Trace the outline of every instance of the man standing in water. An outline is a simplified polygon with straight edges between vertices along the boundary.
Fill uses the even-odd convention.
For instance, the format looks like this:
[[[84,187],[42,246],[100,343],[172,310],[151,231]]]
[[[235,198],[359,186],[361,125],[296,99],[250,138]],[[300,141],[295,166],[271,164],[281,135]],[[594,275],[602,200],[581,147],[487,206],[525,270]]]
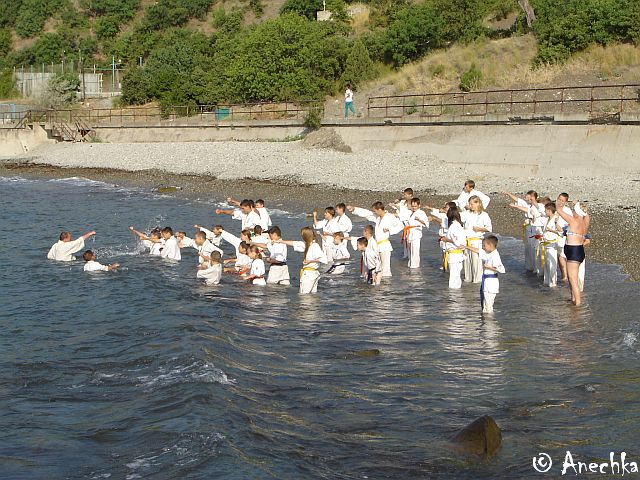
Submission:
[[[354,117],[355,115],[356,117],[356,112],[354,107],[353,104],[353,93],[351,84],[347,84],[346,90],[345,93],[345,120],[349,115],[349,111],[351,111]]]
[[[96,234],[96,232],[92,231],[74,240],[73,241],[71,233],[67,231],[63,231],[60,235],[58,242],[52,246],[48,253],[47,257],[49,260],[64,261],[72,261],[76,259],[73,255],[83,249],[85,240]]]

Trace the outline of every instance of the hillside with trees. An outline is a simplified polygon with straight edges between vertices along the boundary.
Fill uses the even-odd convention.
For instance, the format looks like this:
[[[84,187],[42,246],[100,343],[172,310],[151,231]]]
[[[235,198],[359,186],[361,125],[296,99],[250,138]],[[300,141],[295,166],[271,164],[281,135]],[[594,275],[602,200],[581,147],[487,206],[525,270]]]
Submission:
[[[11,90],[11,68],[20,66],[59,63],[62,59],[107,67],[115,57],[124,70],[122,103],[141,104],[155,101],[163,105],[192,105],[230,102],[318,99],[339,92],[347,81],[357,86],[373,81],[445,49],[474,45],[487,40],[526,36],[535,37],[535,52],[524,60],[533,69],[565,63],[592,45],[637,44],[640,40],[640,2],[635,0],[362,0],[355,2],[344,0],[326,0],[326,7],[333,12],[331,21],[315,21],[316,12],[324,7],[321,0],[14,0],[0,3],[0,96],[7,96]],[[367,11],[364,20],[350,14],[355,3]]]

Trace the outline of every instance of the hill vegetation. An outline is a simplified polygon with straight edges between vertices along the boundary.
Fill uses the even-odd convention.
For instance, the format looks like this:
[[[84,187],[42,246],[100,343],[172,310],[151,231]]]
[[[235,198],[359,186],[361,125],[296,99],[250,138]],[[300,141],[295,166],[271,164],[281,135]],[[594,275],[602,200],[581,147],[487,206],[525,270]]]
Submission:
[[[332,22],[315,22],[316,11],[322,10],[322,0],[14,0],[0,3],[0,70],[0,96],[6,96],[12,87],[6,72],[13,66],[58,63],[63,59],[107,66],[115,56],[125,70],[122,101],[131,105],[157,101],[162,105],[187,105],[264,100],[317,99],[337,92],[348,82],[358,86],[408,65],[420,65],[420,59],[431,53],[454,47],[463,49],[484,44],[485,40],[524,35],[534,40],[523,54],[509,59],[540,69],[570,61],[576,54],[594,45],[631,44],[640,42],[640,2],[633,0],[529,0],[537,17],[530,30],[517,0],[362,0],[357,3],[368,11],[365,20],[352,19],[348,12],[353,2],[346,0],[327,0],[327,8],[333,12]],[[469,88],[476,86],[487,67],[479,57],[456,70],[458,79],[468,72]],[[429,78],[442,78],[454,71],[442,62],[430,67]],[[516,20],[500,28],[487,26],[487,20],[502,20],[512,16]]]

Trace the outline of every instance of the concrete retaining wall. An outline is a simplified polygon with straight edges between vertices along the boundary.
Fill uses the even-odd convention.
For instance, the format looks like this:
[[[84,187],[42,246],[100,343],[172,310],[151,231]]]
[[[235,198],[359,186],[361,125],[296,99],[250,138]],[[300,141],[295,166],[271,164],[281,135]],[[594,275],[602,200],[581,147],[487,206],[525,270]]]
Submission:
[[[97,135],[102,141],[114,143],[180,142],[242,141],[280,141],[300,135],[305,131],[305,127],[299,126],[275,126],[253,127],[244,126],[204,127],[191,126],[187,127],[128,127],[124,128],[112,127],[100,127],[96,128]]]
[[[39,146],[46,143],[55,143],[55,140],[49,139],[45,130],[40,125],[34,125],[33,128],[19,129],[0,128],[0,156],[12,156],[27,153]]]

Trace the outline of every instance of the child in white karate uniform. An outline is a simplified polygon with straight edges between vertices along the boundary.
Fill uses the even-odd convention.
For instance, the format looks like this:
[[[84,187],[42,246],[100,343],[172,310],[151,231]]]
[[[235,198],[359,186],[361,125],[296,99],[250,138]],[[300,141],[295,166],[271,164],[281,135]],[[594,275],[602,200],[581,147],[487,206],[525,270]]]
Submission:
[[[457,208],[456,202],[450,201],[445,203],[442,209],[438,209],[427,206],[424,207],[424,211],[428,213],[429,220],[435,222],[439,225],[438,238],[441,239],[447,236],[448,226],[447,211],[451,208]],[[439,268],[444,271],[444,267],[445,253],[447,249],[447,244],[441,240],[439,240],[439,244],[442,251],[442,266]]]
[[[382,263],[382,277],[392,277],[390,265],[391,253],[393,250],[390,240],[390,236],[397,234],[403,231],[403,225],[396,216],[386,211],[383,202],[375,202],[372,206],[372,210],[349,206],[348,209],[358,216],[365,218],[374,223],[375,239],[379,250]]]
[[[477,196],[481,201],[485,211],[488,207],[490,202],[490,198],[486,195],[478,190],[475,189],[475,182],[472,180],[467,180],[464,185],[461,193],[455,201],[456,205],[461,213],[468,208],[468,203],[469,199],[473,196]]]
[[[515,202],[509,206],[519,210],[525,214],[525,222],[523,225],[524,232],[525,258],[525,269],[529,272],[535,272],[536,274],[543,275],[540,258],[538,256],[538,246],[542,237],[542,230],[546,221],[544,217],[544,206],[538,203],[538,195],[536,191],[532,190],[527,192],[524,200],[520,199],[508,192],[502,192],[511,198]]]
[[[302,241],[296,241],[280,240],[280,242],[293,247],[295,251],[304,253],[303,265],[300,277],[300,294],[305,294],[316,293],[320,276],[319,268],[321,264],[327,264],[328,261],[324,252],[316,240],[316,236],[312,228],[308,227],[301,228],[301,235]]]
[[[371,236],[370,240],[364,237],[357,238],[357,250],[362,254],[362,262],[364,273],[364,277],[367,282],[372,285],[379,285],[382,277],[382,263],[379,251],[375,245],[375,241]]]
[[[498,240],[494,235],[488,235],[483,239],[481,251],[472,247],[466,248],[474,253],[478,253],[483,263],[483,275],[480,293],[482,313],[493,313],[495,299],[499,291],[499,283],[498,274],[505,274],[505,269],[502,263],[501,258],[497,250]]]
[[[200,231],[204,232],[207,238],[211,243],[219,248],[222,241],[222,236],[221,234],[224,229],[223,229],[222,225],[215,225],[211,231],[199,225],[194,225],[194,228]]]
[[[266,207],[265,208],[265,203],[263,199],[259,199],[255,201],[255,211],[259,214],[260,218],[260,225],[265,232],[272,227],[272,221],[270,215]]]
[[[221,262],[221,253],[218,251],[212,251],[209,257],[202,257],[204,262],[199,265],[196,277],[204,280],[206,285],[217,285],[220,283],[223,270]]]
[[[461,217],[467,238],[467,245],[479,249],[481,248],[483,239],[485,234],[492,231],[492,223],[489,215],[485,212],[481,200],[478,196],[474,195],[469,198],[468,209],[461,213]],[[481,283],[483,274],[482,263],[477,253],[470,250],[464,263],[464,282]]]
[[[346,211],[347,207],[344,203],[338,203],[335,207],[336,216],[335,217],[336,221],[336,225],[337,231],[344,233],[345,237],[345,246],[348,242],[346,239],[350,234],[353,228],[352,220],[346,215]]]
[[[412,188],[406,188],[403,192],[403,197],[388,205],[394,210],[396,215],[405,227],[409,225],[409,218],[412,212],[411,207],[410,209],[411,201],[414,196],[414,192]],[[403,246],[403,258],[409,258],[409,251],[406,237],[407,231],[403,230],[402,240]]]
[[[421,200],[418,198],[411,198],[409,206],[409,214],[404,223],[403,236],[409,260],[407,265],[411,269],[416,269],[420,267],[420,248],[422,236],[422,231],[423,227],[429,228],[429,219],[427,214],[421,208]]]
[[[540,247],[544,252],[543,260],[544,274],[543,282],[545,286],[553,287],[557,287],[558,255],[557,244],[561,234],[558,223],[558,216],[556,212],[556,205],[550,201],[545,206],[547,221],[544,228],[542,241]]]
[[[336,232],[333,236],[334,245],[333,256],[333,262],[326,273],[334,275],[343,274],[345,271],[347,263],[351,257],[347,247],[347,243],[345,241],[345,236],[343,232]]]
[[[333,262],[334,242],[333,236],[338,230],[338,223],[336,217],[336,210],[332,207],[327,207],[324,211],[324,219],[320,221],[318,218],[318,213],[317,209],[314,209],[313,214],[314,230],[321,230],[322,244],[323,250],[329,262]]]
[[[287,261],[287,245],[280,242],[282,238],[281,233],[281,229],[277,226],[272,226],[269,231],[269,239],[265,244],[260,244],[254,241],[254,244],[261,248],[265,249],[269,252],[269,256],[265,261],[270,265],[267,280],[268,284],[290,285],[290,276]]]
[[[251,260],[251,264],[249,273],[245,280],[249,281],[253,285],[257,285],[262,286],[266,285],[265,274],[266,276],[266,269],[259,247],[256,245],[250,245],[247,254]]]
[[[459,209],[455,208],[450,208],[447,212],[448,229],[447,236],[440,239],[446,244],[445,259],[445,270],[449,269],[449,288],[454,289],[460,289],[462,285],[461,273],[465,256],[465,249],[467,245],[465,231],[461,221]]]
[[[86,262],[83,269],[86,272],[107,271],[111,271],[117,269],[120,265],[117,263],[109,265],[103,265],[97,262],[97,256],[92,250],[88,250],[83,253],[83,260]]]

